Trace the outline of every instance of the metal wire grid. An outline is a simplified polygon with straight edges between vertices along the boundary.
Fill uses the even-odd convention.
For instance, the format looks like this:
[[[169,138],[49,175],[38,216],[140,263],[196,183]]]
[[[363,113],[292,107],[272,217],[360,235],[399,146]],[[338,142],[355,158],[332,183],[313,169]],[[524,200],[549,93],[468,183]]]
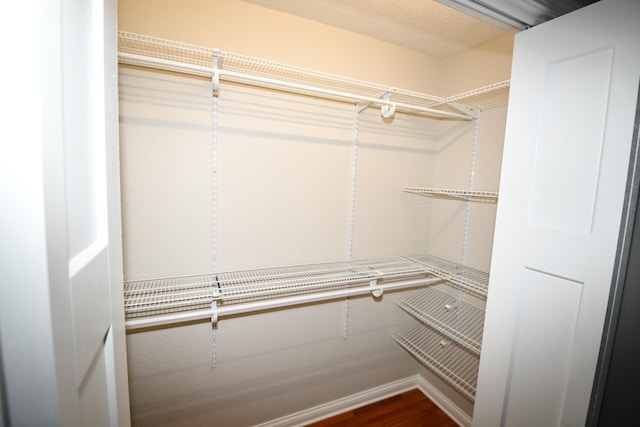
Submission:
[[[477,89],[447,98],[430,95],[423,93],[364,81],[270,61],[204,47],[143,35],[121,31],[119,35],[119,52],[138,55],[142,58],[137,59],[129,58],[119,60],[124,63],[154,67],[153,63],[144,62],[144,57],[160,59],[208,68],[212,71],[190,71],[198,75],[211,76],[213,70],[212,66],[214,55],[222,59],[221,69],[285,82],[305,85],[369,97],[380,97],[389,92],[391,101],[429,108],[436,108],[453,112],[459,112],[448,106],[448,101],[485,108],[506,103],[508,96],[509,81],[507,81]],[[226,80],[233,80],[253,84],[242,79],[226,76]],[[173,69],[165,64],[156,68]],[[174,71],[185,71],[178,68],[173,68]],[[269,88],[269,83],[261,85]]]
[[[485,296],[488,284],[488,274],[443,259],[428,255],[410,257],[396,257],[338,262],[307,264],[227,272],[211,274],[140,280],[125,282],[125,313],[127,318],[140,317],[209,307],[214,300],[223,305],[346,288],[352,285],[367,283],[373,280],[390,280],[423,276],[429,274],[459,285]]]
[[[446,337],[420,324],[416,325],[393,337],[398,343],[423,364],[473,402],[475,397],[479,364],[479,358],[455,343],[448,341]]]
[[[429,287],[417,292],[405,300],[399,301],[398,306],[417,319],[430,326],[439,332],[448,336],[471,351],[479,355],[481,347],[485,310],[466,302],[462,301],[458,298],[433,287]]]
[[[120,53],[127,53],[137,55],[144,57],[173,61],[184,64],[195,65],[201,67],[211,67],[214,51],[213,49],[188,44],[132,33],[122,31],[118,33],[118,49]],[[120,61],[134,65],[140,65],[151,66],[153,65],[145,62],[140,62],[130,59],[124,60],[120,59]],[[211,75],[206,73],[199,73],[202,75]],[[179,68],[174,71],[180,71]]]
[[[139,317],[209,307],[215,297],[217,290],[214,275],[196,275],[132,281],[125,282],[124,287],[125,313],[127,318]]]
[[[419,255],[406,258],[424,265],[428,273],[432,274],[442,279],[457,285],[479,296],[486,298],[488,289],[489,277],[488,273],[450,261],[445,259],[430,255]]]
[[[444,189],[438,188],[415,187],[403,187],[401,191],[418,195],[432,197],[442,197],[451,198],[468,201],[495,203],[498,197],[498,192],[471,190]]]
[[[392,279],[424,275],[426,269],[420,264],[401,257],[365,260],[310,264],[228,272],[217,274],[217,280],[220,288],[222,304],[294,295],[316,291],[330,290],[346,288],[353,284],[366,283],[375,279]]]
[[[447,105],[448,104],[455,103],[475,107],[482,110],[500,106],[507,105],[509,96],[510,86],[510,81],[506,80],[501,82],[496,83],[458,94],[443,98],[442,105],[435,102],[427,107],[439,107],[451,111],[457,111],[456,109]]]
[[[444,100],[439,97],[417,92],[331,74],[321,72],[313,70],[227,52],[223,52],[222,55],[224,59],[223,66],[225,70],[248,74],[256,76],[332,90],[345,92],[368,97],[376,97],[388,92],[392,101],[409,103],[419,106],[435,103],[440,103]]]
[[[119,51],[144,56],[204,67],[211,67],[214,54],[222,59],[222,69],[282,81],[347,92],[371,97],[381,93],[390,92],[394,101],[410,103],[421,106],[428,104],[439,104],[443,103],[443,98],[426,94],[340,76],[252,57],[218,50],[159,38],[121,31],[119,35]],[[242,81],[241,78],[226,77],[230,80]],[[136,64],[134,60],[129,59],[123,62]]]
[[[127,318],[140,317],[209,307],[214,300],[222,304],[229,304],[324,291],[347,288],[351,285],[366,283],[376,279],[393,279],[423,276],[427,273],[422,264],[400,257],[365,260],[309,264],[227,272],[217,274],[197,275],[132,281],[124,282],[125,313]]]

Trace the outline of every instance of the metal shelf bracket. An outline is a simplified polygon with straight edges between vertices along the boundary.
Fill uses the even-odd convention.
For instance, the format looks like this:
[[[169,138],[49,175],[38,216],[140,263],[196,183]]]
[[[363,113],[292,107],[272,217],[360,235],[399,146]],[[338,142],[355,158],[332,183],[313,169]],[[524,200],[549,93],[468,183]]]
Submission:
[[[213,70],[212,79],[212,94],[215,98],[219,96],[220,84],[220,71],[219,71],[222,67],[224,58],[222,56],[220,50],[216,49],[213,52],[212,66]]]
[[[211,322],[213,327],[216,327],[218,322],[218,318],[217,301],[214,300],[211,304]]]
[[[384,291],[383,289],[378,287],[378,279],[376,278],[377,279],[372,279],[370,282],[370,287],[372,295],[376,298],[378,298],[382,296]]]
[[[396,108],[396,104],[385,104],[381,106],[381,114],[383,118],[392,118],[395,114]],[[391,93],[392,92],[389,92],[383,96],[386,101],[390,101]]]
[[[478,118],[478,109],[473,108],[466,105],[454,102],[447,102],[446,105],[448,105],[462,113],[467,115],[474,119],[474,120]]]
[[[395,104],[386,104],[381,106],[381,112],[383,116],[387,118],[392,117],[395,112],[396,108]],[[380,92],[372,96],[372,98],[380,99],[384,99],[386,101],[390,101],[391,96],[395,92],[396,88],[392,88],[392,89],[385,91]],[[358,103],[356,112],[359,114],[367,108],[372,105],[373,102],[369,101],[370,102],[362,102]],[[389,114],[390,111],[390,115],[386,116],[384,114]],[[387,113],[384,112],[387,111]]]

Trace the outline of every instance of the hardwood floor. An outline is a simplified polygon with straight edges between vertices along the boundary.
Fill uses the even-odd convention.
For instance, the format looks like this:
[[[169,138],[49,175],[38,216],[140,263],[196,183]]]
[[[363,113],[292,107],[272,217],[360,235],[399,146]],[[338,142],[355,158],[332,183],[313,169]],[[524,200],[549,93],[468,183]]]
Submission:
[[[356,427],[364,426],[369,427],[381,426],[396,427],[457,427],[458,425],[452,420],[437,406],[431,401],[418,389],[414,389],[393,397],[356,409],[338,415],[309,425],[306,427],[337,427],[341,426]]]

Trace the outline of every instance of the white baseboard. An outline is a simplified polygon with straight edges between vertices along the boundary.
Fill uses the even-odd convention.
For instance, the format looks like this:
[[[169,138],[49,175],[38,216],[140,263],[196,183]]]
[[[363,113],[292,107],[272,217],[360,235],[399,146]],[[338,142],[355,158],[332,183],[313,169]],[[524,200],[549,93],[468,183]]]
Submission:
[[[470,427],[472,424],[472,418],[439,390],[432,385],[421,376],[419,375],[415,375],[416,383],[416,387],[449,416],[453,420],[462,427]]]
[[[431,386],[420,374],[409,377],[339,399],[260,424],[254,427],[300,427],[388,398],[412,389],[417,388],[438,406],[450,417],[460,425],[466,427],[471,426],[471,418],[449,399],[438,390]]]

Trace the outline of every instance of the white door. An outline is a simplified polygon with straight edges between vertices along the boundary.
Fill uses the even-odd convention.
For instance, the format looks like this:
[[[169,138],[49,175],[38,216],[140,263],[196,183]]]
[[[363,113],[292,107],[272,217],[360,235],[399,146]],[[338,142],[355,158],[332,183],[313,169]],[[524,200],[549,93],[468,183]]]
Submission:
[[[5,252],[10,281],[3,283],[1,336],[2,342],[3,418],[10,425],[116,426],[129,424],[122,302],[122,277],[119,208],[117,96],[116,0],[53,0],[23,3],[11,7],[10,20],[3,21],[3,42],[16,45],[13,67],[18,70],[1,77],[9,85],[3,105],[11,145],[3,146],[5,166],[3,180],[9,199],[6,203],[8,244],[12,250]]]
[[[585,424],[614,267],[629,161],[640,72],[640,3],[636,0],[604,0],[516,35],[509,106],[487,309],[476,401],[473,422],[474,426],[581,426]]]

